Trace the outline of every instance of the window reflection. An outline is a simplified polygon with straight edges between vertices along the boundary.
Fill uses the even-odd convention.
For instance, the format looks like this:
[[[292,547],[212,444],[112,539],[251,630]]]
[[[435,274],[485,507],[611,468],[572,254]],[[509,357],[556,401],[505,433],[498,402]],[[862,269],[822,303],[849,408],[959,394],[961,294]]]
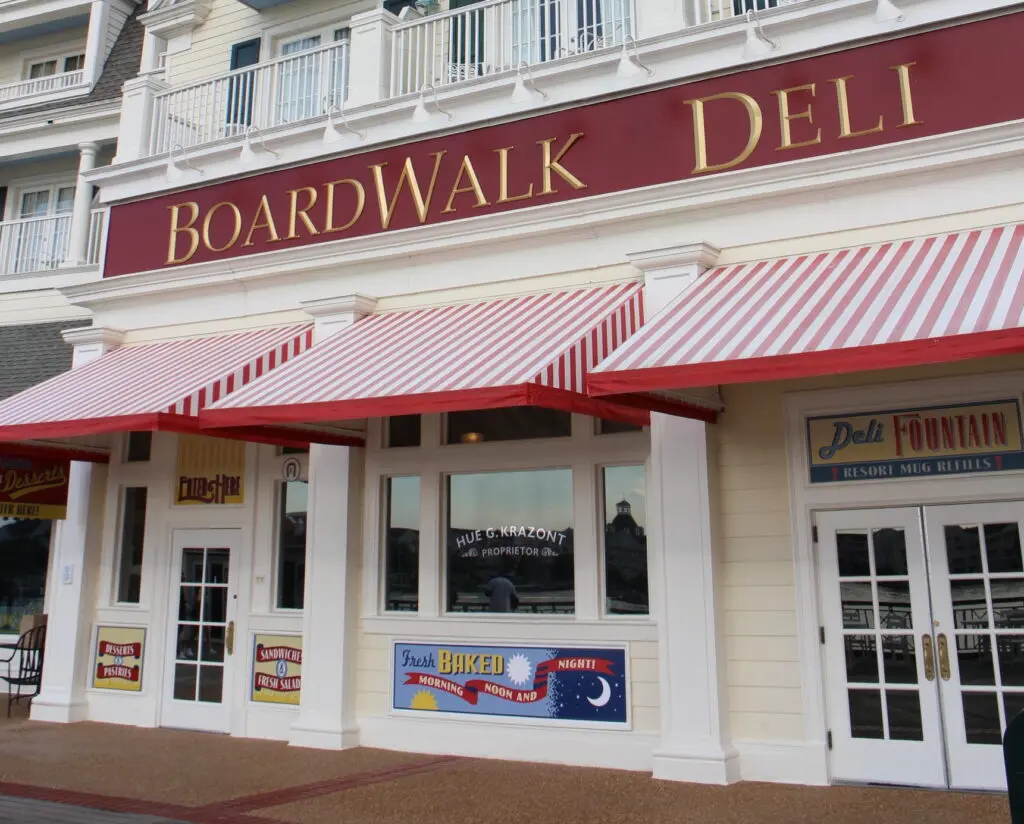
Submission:
[[[43,610],[43,602],[50,543],[51,521],[26,519],[0,519],[0,633],[18,633],[23,616],[41,614]]]
[[[571,469],[543,470],[452,475],[448,477],[446,536],[448,612],[574,613],[574,597],[572,477]]]
[[[305,562],[306,550],[308,485],[303,481],[285,482],[281,485],[278,556],[277,589],[277,607],[283,609],[302,609],[304,605]]]
[[[603,472],[605,563],[605,609],[608,614],[648,614],[649,608],[647,560],[645,471],[642,465],[606,467]]]
[[[420,507],[420,477],[390,477],[386,482],[385,497],[385,609],[390,610],[418,610],[419,541]]]
[[[125,489],[123,503],[119,569],[118,576],[118,601],[124,603],[139,603],[140,599],[142,562],[143,558],[145,525],[148,491],[146,487],[130,487]]]

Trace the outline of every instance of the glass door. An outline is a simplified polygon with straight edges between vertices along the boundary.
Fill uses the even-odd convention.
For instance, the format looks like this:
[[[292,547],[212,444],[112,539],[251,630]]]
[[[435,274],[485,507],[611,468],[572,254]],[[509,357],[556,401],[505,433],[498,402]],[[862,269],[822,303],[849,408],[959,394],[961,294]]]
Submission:
[[[817,519],[819,567],[828,718],[832,739],[831,767],[835,780],[941,787],[946,785],[927,574],[920,514],[918,508],[818,513]]]
[[[232,559],[237,556],[239,542],[238,530],[213,529],[209,530],[179,530],[174,533],[174,555],[177,574],[172,585],[168,665],[162,726],[221,732],[229,732],[235,644],[236,582],[232,570]]]
[[[321,35],[315,35],[294,40],[281,44],[280,51],[281,57],[293,57],[279,64],[280,74],[276,124],[293,122],[322,114],[322,87],[320,65],[321,54],[302,54],[321,47]]]
[[[930,556],[939,678],[952,788],[1006,790],[1001,739],[1008,722],[1024,708],[1024,558],[1020,538],[1024,525],[1024,502],[925,507],[925,520]]]

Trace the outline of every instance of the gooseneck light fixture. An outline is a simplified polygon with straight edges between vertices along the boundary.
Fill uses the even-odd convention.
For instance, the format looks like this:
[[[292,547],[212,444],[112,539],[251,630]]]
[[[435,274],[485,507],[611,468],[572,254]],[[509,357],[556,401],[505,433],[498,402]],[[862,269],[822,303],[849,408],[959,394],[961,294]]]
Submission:
[[[526,61],[521,61],[517,67],[517,73],[512,95],[512,100],[517,103],[524,104],[529,104],[548,99],[548,95],[536,87],[533,81],[529,66]]]
[[[253,165],[259,162],[260,156],[254,149],[252,144],[251,135],[255,132],[259,140],[259,145],[262,153],[270,154],[279,159],[280,157],[279,153],[269,148],[266,144],[261,131],[256,125],[249,125],[245,131],[243,144],[240,153],[239,158],[242,164],[248,166]]]
[[[426,94],[427,88],[431,90],[433,98],[433,104],[437,113],[444,114],[449,121],[453,119],[453,115],[441,107],[438,98],[436,89],[433,85],[428,83],[423,85],[420,90],[419,98],[412,114],[412,121],[419,123],[423,123],[431,120],[436,116],[435,113],[428,112],[426,105]]]
[[[902,11],[890,0],[877,0],[874,16],[875,21],[879,23],[893,23],[902,22],[904,18]]]
[[[328,118],[322,140],[326,144],[336,144],[344,141],[345,137],[339,130],[334,118],[335,113],[339,114],[341,128],[357,137],[361,142],[365,137],[365,133],[356,129],[348,123],[343,107],[329,100],[325,96],[324,105]]]
[[[744,59],[751,60],[765,57],[778,50],[780,46],[778,42],[770,38],[765,34],[760,21],[753,9],[748,9],[745,14],[746,20],[746,35],[744,47]]]
[[[199,175],[203,175],[203,171],[192,164],[188,156],[187,151],[182,144],[176,143],[172,147],[168,155],[166,174],[167,179],[172,182],[179,181],[185,176],[182,167],[176,159],[176,154],[179,150],[182,156],[181,160],[185,168],[195,172]]]
[[[640,60],[636,42],[630,34],[623,39],[622,49],[616,72],[617,76],[623,79],[634,79],[654,76],[654,69],[643,64]]]

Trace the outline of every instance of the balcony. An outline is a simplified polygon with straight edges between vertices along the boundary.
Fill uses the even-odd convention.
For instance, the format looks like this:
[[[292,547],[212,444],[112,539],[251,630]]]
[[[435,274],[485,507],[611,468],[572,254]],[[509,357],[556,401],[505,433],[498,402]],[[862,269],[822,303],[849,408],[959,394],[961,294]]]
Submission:
[[[57,270],[68,257],[71,241],[72,214],[68,213],[54,216],[28,218],[0,222],[0,276],[26,274]],[[97,266],[101,256],[105,233],[107,209],[93,209],[90,215],[86,252],[86,265]]]
[[[342,106],[347,95],[349,60],[349,42],[342,40],[323,47],[276,59],[251,68],[237,70],[214,79],[166,91],[155,96],[149,154],[169,153],[175,146],[190,147],[244,134],[252,125],[262,130],[322,116],[332,105]]]
[[[27,98],[46,95],[68,91],[79,87],[84,90],[88,87],[84,70],[77,70],[4,85],[0,85],[0,104],[16,101],[25,102],[30,102]]]

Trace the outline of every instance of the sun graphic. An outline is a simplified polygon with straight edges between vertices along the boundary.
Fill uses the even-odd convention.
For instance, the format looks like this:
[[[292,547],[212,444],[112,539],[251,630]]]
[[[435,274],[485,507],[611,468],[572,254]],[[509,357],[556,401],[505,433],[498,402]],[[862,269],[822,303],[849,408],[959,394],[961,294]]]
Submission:
[[[521,654],[517,654],[510,657],[507,662],[507,677],[513,683],[519,685],[524,685],[530,680],[532,673],[532,666],[528,658]]]
[[[414,694],[410,704],[410,709],[423,710],[431,710],[435,711],[439,709],[438,705],[434,696],[425,690],[421,690]]]

